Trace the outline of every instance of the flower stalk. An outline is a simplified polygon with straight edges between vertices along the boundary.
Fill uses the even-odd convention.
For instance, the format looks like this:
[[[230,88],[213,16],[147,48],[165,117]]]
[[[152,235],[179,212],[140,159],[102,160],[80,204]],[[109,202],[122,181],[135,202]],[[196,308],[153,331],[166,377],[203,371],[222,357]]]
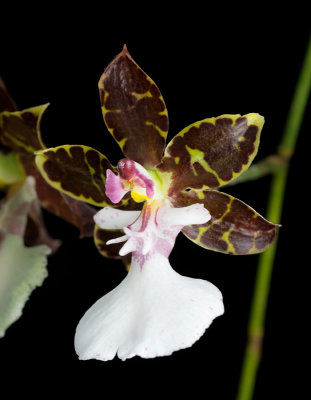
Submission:
[[[261,358],[263,337],[264,337],[264,326],[271,279],[277,245],[277,240],[266,251],[259,256],[258,270],[255,285],[248,329],[248,341],[246,346],[241,375],[238,391],[237,400],[249,400],[253,398],[256,381],[256,377]],[[287,161],[282,167],[274,170],[271,186],[270,194],[268,202],[267,219],[276,223],[280,223],[281,219],[285,191],[289,167],[289,161],[294,153],[297,140],[311,88],[311,39],[310,37],[300,75],[298,80],[282,138],[278,150],[278,155]]]

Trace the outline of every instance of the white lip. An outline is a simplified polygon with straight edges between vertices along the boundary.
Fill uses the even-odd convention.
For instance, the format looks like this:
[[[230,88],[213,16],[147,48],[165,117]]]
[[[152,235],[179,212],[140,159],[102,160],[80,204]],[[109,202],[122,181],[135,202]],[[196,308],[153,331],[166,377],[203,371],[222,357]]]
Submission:
[[[75,349],[81,360],[93,358],[103,360],[111,360],[116,354],[123,360],[137,355],[144,358],[168,355],[177,350],[191,346],[204,333],[215,317],[222,314],[224,310],[220,291],[208,281],[181,276],[170,267],[168,256],[175,243],[175,238],[184,225],[205,223],[212,217],[201,203],[182,208],[172,208],[168,202],[156,201],[154,203],[145,205],[142,211],[123,211],[107,208],[96,214],[95,219],[101,227],[122,227],[126,235],[108,242],[106,244],[126,241],[118,254],[123,255],[132,252],[132,263],[129,273],[119,286],[96,302],[86,313],[78,324],[75,339]]]
[[[167,258],[157,253],[145,263],[143,269],[133,260],[129,273],[119,286],[96,302],[86,313],[78,324],[75,337],[75,349],[81,360],[85,360],[93,358],[105,361],[113,359],[116,354],[123,360],[137,356],[144,358],[150,358],[168,355],[177,350],[189,347],[202,336],[213,320],[224,312],[221,293],[216,287],[207,281],[181,276],[172,269]]]

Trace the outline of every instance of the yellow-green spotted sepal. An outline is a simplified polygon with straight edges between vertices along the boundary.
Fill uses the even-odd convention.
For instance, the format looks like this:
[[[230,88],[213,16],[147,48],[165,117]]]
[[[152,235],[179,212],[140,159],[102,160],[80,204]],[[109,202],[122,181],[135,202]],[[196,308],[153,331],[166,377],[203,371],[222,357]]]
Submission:
[[[264,123],[264,118],[258,114],[252,113],[243,116],[225,114],[215,118],[208,118],[190,125],[175,136],[167,146],[162,163],[157,167],[160,171],[171,173],[171,185],[169,191],[169,196],[187,188],[201,189],[214,188],[224,185],[236,178],[248,168],[257,153],[261,131]]]
[[[186,206],[195,203],[203,203],[205,207],[211,215],[211,219],[207,223],[200,225],[190,225],[183,228],[182,231],[187,237],[197,244],[208,249],[224,253],[241,255],[246,254],[252,254],[261,252],[271,245],[276,235],[277,225],[270,222],[265,219],[250,207],[241,201],[229,195],[213,190],[207,190],[203,191],[191,191],[182,193],[175,198],[175,206]]]
[[[110,169],[115,170],[106,157],[96,150],[90,147],[79,145],[64,145],[58,147],[50,148],[36,153],[36,165],[44,179],[54,188],[76,199],[98,206],[115,206],[105,194],[106,169]]]
[[[15,111],[13,112],[5,111],[0,114],[0,127],[1,141],[16,152],[20,154],[28,153],[32,154],[37,151],[46,148],[41,138],[40,127],[41,118],[48,105],[48,104],[42,105],[26,109],[22,111]]]
[[[128,52],[125,46],[123,50],[109,65],[99,80],[99,89],[103,115],[107,127],[110,132],[121,148],[125,156],[130,159],[137,162],[145,167],[152,167],[158,164],[161,160],[168,130],[168,113],[162,96],[158,88],[151,78],[137,65]]]

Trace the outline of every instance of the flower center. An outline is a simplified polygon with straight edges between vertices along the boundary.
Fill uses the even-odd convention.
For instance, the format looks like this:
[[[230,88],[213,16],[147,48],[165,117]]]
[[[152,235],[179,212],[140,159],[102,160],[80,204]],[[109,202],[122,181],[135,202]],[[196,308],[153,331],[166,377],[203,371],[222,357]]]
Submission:
[[[124,158],[119,161],[117,167],[118,175],[116,175],[109,169],[107,170],[106,183],[106,196],[114,203],[118,203],[129,190],[135,202],[150,201],[164,198],[161,188],[162,184],[161,178],[158,175],[155,170],[148,171],[141,165],[134,161]]]
[[[151,177],[147,171],[139,164],[131,160],[124,158],[119,161],[117,167],[121,184],[123,184],[124,190],[131,191],[131,196],[136,202],[140,202],[152,198],[154,194],[154,186],[153,181]]]

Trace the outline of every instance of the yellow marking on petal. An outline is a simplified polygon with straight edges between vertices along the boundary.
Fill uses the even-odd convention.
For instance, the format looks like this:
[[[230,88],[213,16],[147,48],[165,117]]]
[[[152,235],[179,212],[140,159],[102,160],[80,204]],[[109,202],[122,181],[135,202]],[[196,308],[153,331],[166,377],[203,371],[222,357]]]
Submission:
[[[178,157],[174,157],[174,160],[177,165],[179,164],[180,158],[181,157],[176,156]]]
[[[198,128],[200,127],[201,123],[206,121],[208,120],[204,120],[202,121],[198,121],[192,124],[185,128],[175,136],[175,138],[173,138],[171,142],[176,138],[176,136],[182,137],[183,138],[186,133],[193,127]],[[171,143],[169,143],[166,149],[168,148]],[[165,150],[165,154],[166,156],[166,152]]]
[[[87,149],[83,149],[85,158],[84,159],[84,160],[90,171],[92,182],[92,183],[98,190],[101,194],[103,192],[99,184],[95,181],[94,176],[94,175],[96,171],[88,162],[86,156]],[[100,175],[103,177],[103,174]],[[105,183],[105,178],[104,181]]]
[[[259,127],[260,130],[263,127],[264,123],[264,117],[257,113],[250,113],[245,115],[249,124],[250,125],[255,125]]]
[[[225,182],[218,175],[209,165],[204,158],[204,152],[200,150],[191,148],[187,145],[185,145],[186,150],[187,150],[190,155],[190,161],[194,175],[198,177],[198,174],[194,167],[194,163],[198,162],[207,172],[209,172],[214,175],[220,184],[224,184]]]
[[[106,114],[110,112],[117,113],[121,113],[121,109],[107,109],[105,106],[107,99],[109,95],[109,92],[105,90],[103,85],[102,84],[98,86],[100,87],[98,88],[103,89],[104,97],[101,107],[104,118]]]
[[[229,238],[229,236],[231,232],[231,230],[224,232],[222,236],[222,238],[227,244],[228,245],[227,252],[234,254],[236,253],[236,251],[234,247],[230,241]]]
[[[197,191],[196,192],[198,199],[203,200],[205,197],[204,193],[202,192],[204,191],[199,190]]]
[[[55,181],[51,180],[45,170],[44,165],[48,159],[44,153],[47,151],[56,151],[50,148],[46,150],[40,150],[35,152],[35,161],[36,165],[42,176],[53,188],[61,192],[69,194],[71,197],[96,206],[106,206],[109,204],[104,201],[102,202],[97,202],[92,199],[91,196],[77,195],[74,194],[69,191],[64,190],[60,181]],[[66,145],[61,148],[65,148],[66,152],[72,157],[68,150],[72,145]]]
[[[216,120],[227,118],[232,120],[231,126],[235,126],[237,119],[241,118],[246,118],[248,122],[248,125],[254,125],[258,127],[260,132],[263,126],[264,122],[264,117],[256,113],[250,113],[242,116],[239,114],[223,114],[217,117],[213,117],[204,119],[191,124],[178,133],[172,140],[168,145],[165,152],[165,156],[169,156],[167,149],[168,149],[170,145],[176,137],[176,136],[181,137],[183,138],[186,133],[192,128],[199,128],[202,123],[208,123],[214,125],[216,125]]]
[[[104,106],[102,106],[102,111],[104,116],[108,113],[121,113],[121,109],[108,109]]]
[[[167,132],[160,129],[157,125],[150,121],[146,121],[145,124],[149,126],[153,126],[159,133],[161,137],[162,136],[164,138],[166,138]]]
[[[144,98],[149,97],[149,98],[153,97],[151,93],[149,92],[151,91],[148,91],[143,93],[131,92],[131,94],[135,96],[138,101]]]
[[[230,200],[228,204],[227,203],[227,208],[223,215],[220,218],[216,219],[207,226],[198,226],[199,232],[197,236],[198,237],[191,239],[192,238],[188,238],[193,241],[197,244],[203,247],[206,247],[204,243],[200,243],[203,234],[204,234],[214,225],[218,223],[223,220],[226,215],[230,212],[232,203],[234,198],[230,196],[228,194],[228,197],[230,197]],[[224,236],[227,232],[228,235],[230,232],[229,230],[222,235],[226,238],[226,236]],[[196,192],[199,198],[200,197],[199,192],[201,191],[196,191]],[[227,240],[223,239],[229,244],[229,240]]]
[[[125,144],[128,138],[126,137],[125,137],[119,141],[118,142],[118,143],[121,148],[122,151],[123,149]]]
[[[198,226],[200,227],[198,227],[199,231],[199,232],[196,239],[194,240],[200,242],[202,235],[207,231],[209,227]]]

